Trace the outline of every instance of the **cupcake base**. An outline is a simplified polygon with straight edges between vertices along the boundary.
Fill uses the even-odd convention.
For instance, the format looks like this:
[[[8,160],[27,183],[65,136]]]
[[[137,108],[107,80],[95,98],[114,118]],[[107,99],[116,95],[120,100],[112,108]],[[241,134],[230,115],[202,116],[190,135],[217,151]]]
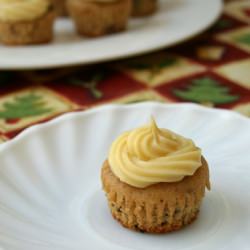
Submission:
[[[141,17],[151,15],[156,12],[157,8],[157,1],[159,0],[133,0],[132,16],[137,17]]]
[[[197,217],[199,212],[199,209],[198,209],[192,213],[186,216],[182,216],[182,218],[176,218],[172,220],[171,224],[167,223],[167,219],[163,222],[162,222],[157,225],[153,225],[149,226],[145,225],[134,224],[128,223],[129,219],[125,219],[125,221],[123,218],[128,216],[125,214],[121,215],[120,207],[115,207],[115,205],[109,205],[113,218],[117,220],[123,227],[127,228],[144,233],[144,232],[151,233],[159,233],[157,234],[176,231],[182,228],[187,225],[191,224]]]
[[[1,33],[0,40],[1,42],[7,45],[21,45],[36,44],[40,44],[47,43],[51,41],[53,37],[53,23],[55,18],[55,14],[53,9],[43,16],[35,20],[30,21],[14,22],[16,23],[6,22],[0,21],[0,35]]]
[[[208,166],[204,158],[202,160],[203,165],[196,172],[193,176],[185,177],[182,181],[174,183],[161,183],[153,185],[143,189],[135,188],[120,181],[112,172],[107,161],[104,164],[102,170],[102,176],[103,188],[106,193],[109,207],[114,218],[127,228],[138,231],[152,233],[164,233],[174,231],[180,229],[194,221],[197,217],[205,191],[206,185],[209,189],[209,175]]]
[[[67,3],[69,13],[75,22],[76,28],[79,34],[84,36],[93,37],[103,36],[103,35],[122,31],[126,29],[128,20],[131,12],[131,0],[123,0],[112,2],[102,3],[74,0],[69,0]]]
[[[66,1],[67,0],[51,0],[52,4],[53,4],[57,15],[60,16],[67,16]]]

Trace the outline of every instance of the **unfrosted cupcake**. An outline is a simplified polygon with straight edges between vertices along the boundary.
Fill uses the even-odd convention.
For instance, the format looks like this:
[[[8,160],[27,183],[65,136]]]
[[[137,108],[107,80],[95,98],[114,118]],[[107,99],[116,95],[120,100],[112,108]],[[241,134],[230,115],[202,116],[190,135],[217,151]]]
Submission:
[[[75,23],[78,33],[85,36],[93,37],[102,36],[106,34],[122,31],[126,29],[128,20],[131,12],[131,0],[67,0],[67,8],[70,15],[73,19]]]
[[[58,16],[67,16],[66,1],[67,0],[51,0],[51,1],[53,4],[55,8],[55,10]]]
[[[146,16],[153,14],[157,9],[158,0],[133,0],[132,15],[133,16],[137,17]]]
[[[106,194],[111,212],[114,218],[124,226],[131,229],[152,233],[164,233],[180,229],[195,220],[198,214],[205,191],[206,187],[210,190],[208,165],[201,153],[200,149],[196,147],[192,140],[183,137],[166,129],[159,129],[153,119],[150,124],[124,133],[115,140],[112,145],[108,157],[103,166],[101,176],[104,190]]]
[[[48,0],[0,0],[0,41],[6,44],[12,45],[16,45],[35,44],[46,43],[52,40],[53,34],[53,26],[55,15],[51,2]]]

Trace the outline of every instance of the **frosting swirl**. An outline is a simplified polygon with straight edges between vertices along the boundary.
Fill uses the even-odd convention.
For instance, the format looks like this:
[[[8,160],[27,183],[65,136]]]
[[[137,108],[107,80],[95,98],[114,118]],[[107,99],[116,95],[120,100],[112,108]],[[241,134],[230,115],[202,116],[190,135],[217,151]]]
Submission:
[[[108,159],[111,168],[114,174],[122,181],[132,186],[139,188],[144,188],[153,184],[164,182],[177,182],[182,180],[186,176],[190,176],[194,174],[198,168],[202,165],[201,160],[201,150],[197,148],[192,140],[183,137],[166,129],[159,129],[156,124],[153,117],[150,124],[124,133],[115,140],[111,146]]]
[[[48,10],[48,9],[51,4],[49,0],[0,0],[0,20],[9,22],[26,21],[30,21],[40,17],[45,14]]]

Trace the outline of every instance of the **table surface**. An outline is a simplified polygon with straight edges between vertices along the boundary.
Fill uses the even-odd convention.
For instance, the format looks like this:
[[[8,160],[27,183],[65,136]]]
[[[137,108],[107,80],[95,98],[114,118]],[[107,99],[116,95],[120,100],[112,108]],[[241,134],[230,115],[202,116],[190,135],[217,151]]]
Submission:
[[[0,142],[4,142],[14,137],[24,129],[35,124],[47,121],[66,112],[83,110],[108,103],[131,103],[152,100],[168,103],[185,102],[193,102],[212,107],[230,109],[250,117],[250,0],[246,1],[229,1],[225,6],[223,15],[209,30],[192,40],[172,48],[135,58],[87,67],[76,67],[42,71],[8,72],[0,71]]]

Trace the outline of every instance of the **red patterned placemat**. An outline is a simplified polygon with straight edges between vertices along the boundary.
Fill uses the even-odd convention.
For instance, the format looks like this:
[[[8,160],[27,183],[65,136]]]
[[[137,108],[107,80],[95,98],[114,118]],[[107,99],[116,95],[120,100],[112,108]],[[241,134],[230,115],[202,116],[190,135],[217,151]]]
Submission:
[[[88,67],[81,67],[67,68],[55,70],[24,72],[0,72],[0,143],[12,138],[25,128],[34,124],[46,121],[63,113],[78,110],[82,110],[107,103],[130,103],[151,100],[170,103],[175,102],[194,102],[213,107],[219,107],[234,110],[250,117],[250,1],[231,1],[226,4],[223,14],[213,27],[200,36],[193,40],[170,49],[131,59]]]

